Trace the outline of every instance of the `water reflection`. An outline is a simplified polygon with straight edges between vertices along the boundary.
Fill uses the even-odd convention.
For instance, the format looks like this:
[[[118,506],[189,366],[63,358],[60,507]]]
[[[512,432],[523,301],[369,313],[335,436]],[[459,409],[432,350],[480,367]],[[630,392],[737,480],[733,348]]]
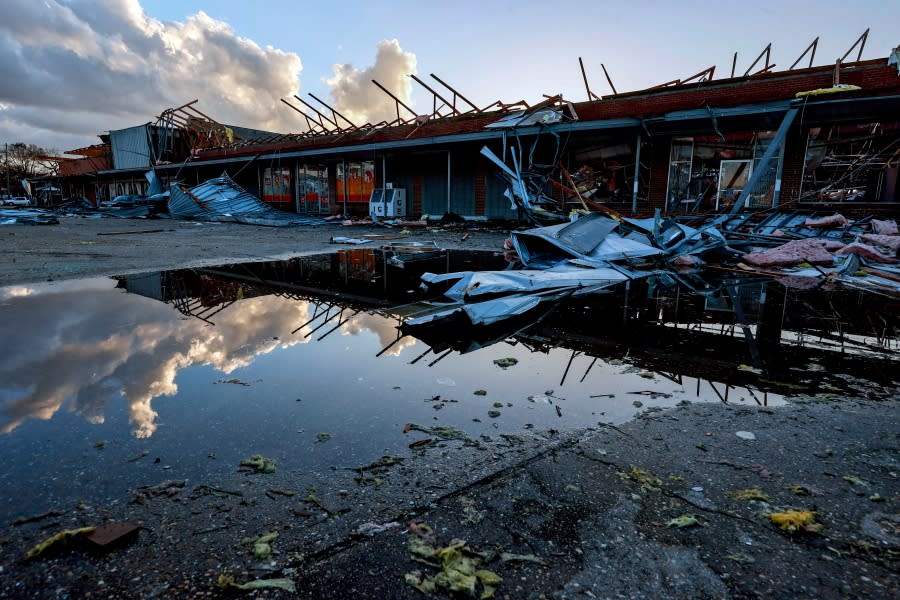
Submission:
[[[306,341],[302,336],[278,338],[295,323],[306,319],[308,305],[280,298],[250,298],[242,303],[240,309],[222,313],[214,328],[201,321],[174,319],[170,306],[116,291],[114,281],[98,280],[81,289],[30,290],[7,295],[2,310],[9,347],[18,349],[0,356],[0,376],[3,382],[3,412],[0,427],[5,434],[19,426],[26,417],[49,419],[70,401],[69,408],[94,423],[102,423],[106,404],[117,395],[125,399],[136,437],[149,437],[156,429],[156,413],[150,404],[155,397],[173,396],[179,391],[175,380],[179,371],[193,365],[208,365],[225,374],[252,363],[257,356]]]
[[[377,340],[375,358],[399,357],[415,346],[398,381],[422,375],[411,368],[435,368],[450,355],[460,356],[498,344],[497,352],[531,353],[542,374],[529,376],[530,393],[539,385],[591,384],[653,399],[671,397],[669,389],[630,389],[607,381],[614,366],[622,373],[652,373],[699,398],[710,393],[724,403],[739,397],[767,405],[771,395],[821,392],[870,393],[892,389],[896,362],[896,313],[891,302],[858,292],[798,293],[766,281],[737,279],[717,282],[718,294],[696,294],[658,280],[635,282],[611,293],[565,300],[490,327],[471,327],[456,319],[410,328],[403,321],[418,308],[417,282],[422,272],[496,269],[506,261],[492,253],[447,252],[399,265],[378,250],[352,249],[326,255],[204,269],[172,271],[43,286],[21,286],[3,289],[0,315],[10,351],[0,354],[1,432],[10,433],[29,418],[48,420],[65,407],[93,424],[103,423],[110,400],[123,397],[134,436],[148,439],[159,427],[153,400],[179,394],[178,374],[192,367],[208,367],[225,376],[249,367],[261,357],[299,345],[321,342],[330,336],[373,335]],[[341,372],[349,377],[363,363],[348,346],[349,357],[315,351],[302,359],[310,378],[323,376],[315,370],[343,361]],[[490,381],[491,372],[471,370]],[[593,399],[614,393],[584,394]]]

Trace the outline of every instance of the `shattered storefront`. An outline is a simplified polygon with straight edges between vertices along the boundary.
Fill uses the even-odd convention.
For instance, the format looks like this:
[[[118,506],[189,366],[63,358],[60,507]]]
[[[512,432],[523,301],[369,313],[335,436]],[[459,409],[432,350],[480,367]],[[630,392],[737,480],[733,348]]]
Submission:
[[[885,123],[869,122],[870,123],[830,125],[810,128],[807,135],[807,142],[800,195],[800,202],[900,202],[900,188],[897,183],[900,170],[900,122]]]
[[[734,133],[719,136],[707,135],[672,138],[668,174],[668,190],[666,196],[666,209],[670,212],[719,212],[731,209],[748,184],[753,173],[762,167],[760,161],[773,137],[773,132],[769,131]],[[762,179],[756,186],[757,191],[748,198],[747,206],[752,209],[767,208],[777,205],[778,191],[776,184],[776,171],[781,169],[783,162],[783,149],[777,155],[775,164],[768,165]]]

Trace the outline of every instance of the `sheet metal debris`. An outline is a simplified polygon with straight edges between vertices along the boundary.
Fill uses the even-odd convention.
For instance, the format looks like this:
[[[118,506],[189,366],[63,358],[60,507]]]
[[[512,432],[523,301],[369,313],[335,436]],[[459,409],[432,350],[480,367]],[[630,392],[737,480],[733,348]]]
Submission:
[[[444,295],[441,299],[419,304],[400,327],[406,334],[421,326],[443,322],[486,327],[528,313],[571,296],[605,292],[625,282],[652,276],[663,282],[680,283],[706,296],[718,291],[698,277],[708,269],[781,279],[785,286],[811,288],[826,282],[900,297],[900,235],[895,222],[865,218],[852,221],[839,214],[820,216],[812,214],[766,212],[698,217],[688,221],[662,217],[658,212],[653,218],[637,219],[594,213],[573,216],[572,221],[512,233],[505,247],[514,251],[517,261],[504,271],[467,271],[438,274],[426,273],[422,276],[423,288]]]
[[[194,187],[175,185],[171,187],[168,207],[171,218],[224,222],[233,222],[258,225],[275,226],[310,225],[327,223],[321,218],[296,214],[278,210],[266,204],[235,183],[227,174],[223,173],[220,177],[214,178]]]

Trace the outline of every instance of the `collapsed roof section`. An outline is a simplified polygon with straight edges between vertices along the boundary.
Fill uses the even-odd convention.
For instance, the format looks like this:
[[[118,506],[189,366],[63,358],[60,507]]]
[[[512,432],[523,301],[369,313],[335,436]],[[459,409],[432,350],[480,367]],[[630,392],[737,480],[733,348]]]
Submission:
[[[325,223],[324,219],[280,211],[264,203],[235,183],[227,174],[223,173],[220,177],[212,179],[191,188],[180,185],[172,185],[167,207],[172,218],[222,222],[234,222],[268,226],[313,225]]]
[[[619,119],[619,125],[653,134],[682,129],[692,121],[707,125],[718,118],[745,119],[773,112],[784,112],[787,107],[773,107],[772,102],[793,100],[800,93],[829,89],[840,92],[840,98],[857,99],[898,95],[897,68],[884,59],[861,61],[868,33],[867,29],[834,65],[813,66],[819,37],[815,39],[787,70],[775,71],[776,64],[771,62],[772,44],[768,44],[742,75],[737,69],[736,52],[729,77],[713,80],[717,67],[710,66],[692,75],[675,79],[638,91],[618,93],[604,64],[603,72],[613,93],[603,97],[591,90],[581,57],[579,61],[588,99],[584,102],[563,101],[562,96],[545,96],[542,102],[533,106],[523,100],[512,102],[496,101],[482,108],[436,75],[430,74],[433,81],[427,83],[415,75],[409,77],[431,96],[430,112],[420,114],[375,79],[371,82],[394,101],[396,112],[394,118],[376,123],[358,124],[312,93],[308,101],[298,96],[281,101],[302,117],[306,131],[276,140],[246,140],[240,144],[224,140],[218,148],[210,143],[200,148],[196,158],[212,159],[244,153],[296,152],[354,146],[467,134],[494,129],[549,126],[564,131],[605,129]],[[825,121],[834,117],[833,108],[818,114],[814,109],[808,117]],[[835,98],[832,94],[807,97],[809,104]],[[808,55],[809,67],[795,69]],[[896,114],[896,110],[883,108],[887,113]],[[776,126],[781,119],[773,114]]]

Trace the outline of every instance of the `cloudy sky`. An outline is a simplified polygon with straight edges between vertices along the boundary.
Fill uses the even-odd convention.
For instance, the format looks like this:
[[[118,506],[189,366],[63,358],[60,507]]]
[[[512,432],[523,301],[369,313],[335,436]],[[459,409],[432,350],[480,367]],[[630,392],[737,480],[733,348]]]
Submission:
[[[718,65],[717,76],[728,76],[734,51],[738,52],[738,72],[742,74],[769,41],[773,44],[773,63],[787,68],[816,36],[821,36],[815,63],[828,64],[844,54],[866,28],[872,27],[862,58],[884,57],[899,43],[900,1],[876,0],[799,2],[766,0],[727,5],[691,0],[636,0],[631,2],[575,0],[555,7],[545,2],[460,0],[447,4],[400,0],[378,2],[351,0],[335,3],[282,0],[2,0],[0,12],[0,142],[25,141],[64,151],[96,142],[98,133],[151,121],[166,108],[199,99],[199,108],[219,121],[283,132],[305,130],[303,119],[279,101],[310,92],[331,103],[355,122],[375,121],[396,116],[393,101],[369,82],[374,78],[422,112],[430,112],[431,96],[406,76],[415,72],[428,82],[433,72],[482,107],[497,101],[540,101],[542,94],[562,93],[573,101],[586,99],[577,59],[583,57],[594,92],[610,93],[600,66],[605,64],[619,92],[640,89]]]

